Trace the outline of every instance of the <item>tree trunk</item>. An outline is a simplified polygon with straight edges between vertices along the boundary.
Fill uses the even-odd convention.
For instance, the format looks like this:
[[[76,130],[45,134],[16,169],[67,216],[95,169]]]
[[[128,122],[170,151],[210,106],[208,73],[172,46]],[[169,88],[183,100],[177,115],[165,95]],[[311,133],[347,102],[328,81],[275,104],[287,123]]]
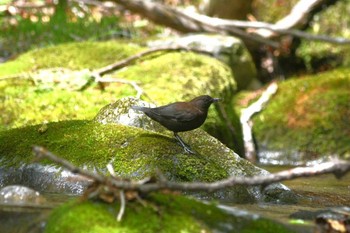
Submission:
[[[225,0],[204,0],[200,7],[203,13],[209,16],[214,17],[229,19],[244,20],[246,20],[248,14],[251,14],[252,10],[252,4],[253,0],[233,0],[229,1]]]

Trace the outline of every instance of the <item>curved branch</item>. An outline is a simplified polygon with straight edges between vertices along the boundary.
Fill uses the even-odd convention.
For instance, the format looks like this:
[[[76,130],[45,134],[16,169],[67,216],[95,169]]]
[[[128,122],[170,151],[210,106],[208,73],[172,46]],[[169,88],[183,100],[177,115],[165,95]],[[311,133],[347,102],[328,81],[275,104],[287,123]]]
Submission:
[[[218,25],[216,26],[211,24],[211,22],[204,21],[199,18],[193,17],[194,13],[192,12],[181,11],[175,8],[169,7],[165,5],[155,2],[151,1],[137,0],[115,0],[113,1],[123,6],[132,12],[137,13],[158,24],[166,26],[185,33],[192,32],[204,32],[224,34],[229,34],[240,38],[243,40],[247,40],[267,44],[273,47],[278,47],[278,43],[272,41],[256,35],[254,36],[247,32],[238,28],[234,27],[226,28],[222,26]]]
[[[350,162],[336,159],[332,161],[323,163],[312,167],[298,167],[296,168],[262,176],[242,177],[238,177],[232,176],[226,179],[211,183],[205,182],[177,182],[169,181],[163,178],[158,181],[152,182],[142,183],[119,178],[117,177],[108,177],[95,173],[90,172],[80,168],[76,167],[68,161],[58,157],[44,148],[38,146],[34,146],[33,151],[37,158],[47,158],[56,163],[61,165],[70,171],[87,177],[105,185],[110,185],[117,189],[124,190],[133,190],[145,193],[162,190],[183,191],[208,191],[210,192],[238,185],[248,185],[252,186],[259,185],[266,185],[287,180],[303,177],[317,176],[319,175],[332,173],[338,178],[340,178],[350,171]]]
[[[113,1],[123,6],[129,10],[144,16],[154,22],[172,28],[181,32],[204,32],[224,34],[225,33],[238,37],[244,40],[254,41],[260,43],[266,44],[277,48],[279,43],[268,40],[277,34],[286,34],[310,40],[320,41],[337,44],[350,44],[350,40],[343,38],[333,38],[323,35],[315,35],[294,29],[302,27],[309,22],[307,19],[314,10],[326,4],[332,4],[337,0],[301,0],[296,4],[288,15],[274,24],[270,24],[263,22],[255,22],[231,20],[216,18],[207,16],[193,12],[185,11],[181,11],[155,2],[140,0],[115,0]],[[240,28],[252,28],[259,29],[250,34]]]

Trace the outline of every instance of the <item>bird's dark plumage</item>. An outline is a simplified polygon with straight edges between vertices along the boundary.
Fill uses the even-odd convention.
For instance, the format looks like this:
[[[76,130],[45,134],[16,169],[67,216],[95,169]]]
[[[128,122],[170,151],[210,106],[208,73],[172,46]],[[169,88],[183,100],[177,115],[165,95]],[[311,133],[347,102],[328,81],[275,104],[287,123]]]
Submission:
[[[162,125],[169,130],[174,132],[175,139],[177,139],[187,152],[193,153],[177,134],[179,132],[189,131],[197,128],[201,126],[205,121],[207,117],[208,110],[211,104],[220,100],[217,98],[213,98],[207,95],[203,95],[195,98],[188,102],[177,102],[162,106],[154,108],[150,108],[137,106],[133,106],[132,109],[144,112],[147,116],[154,120],[158,122]]]

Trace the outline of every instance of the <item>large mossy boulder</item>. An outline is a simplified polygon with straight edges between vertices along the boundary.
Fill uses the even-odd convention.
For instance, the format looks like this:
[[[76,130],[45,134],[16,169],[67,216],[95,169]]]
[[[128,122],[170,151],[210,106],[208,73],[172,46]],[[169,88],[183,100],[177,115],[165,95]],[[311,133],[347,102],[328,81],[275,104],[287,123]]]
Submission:
[[[119,97],[134,95],[136,92],[131,86],[118,84],[117,86],[112,85],[103,91],[99,89],[94,85],[82,91],[78,90],[91,79],[91,74],[88,69],[96,69],[132,55],[143,49],[135,44],[133,44],[117,41],[111,41],[102,43],[92,42],[69,43],[40,49],[33,50],[22,55],[12,61],[0,64],[0,78],[6,78],[0,81],[0,109],[2,116],[0,119],[0,130],[60,120],[79,119],[90,119],[105,105],[115,100]]]
[[[0,123],[0,130],[61,120],[82,119],[92,119],[99,109],[121,97],[136,96],[138,90],[126,81],[136,82],[145,94],[141,97],[160,105],[176,101],[189,100],[196,96],[206,94],[223,99],[220,107],[209,112],[209,117],[204,129],[241,154],[242,146],[239,121],[237,116],[231,107],[231,101],[236,89],[236,85],[230,69],[223,63],[210,57],[189,52],[161,52],[142,59],[124,69],[111,73],[109,77],[122,79],[127,82],[116,82],[105,86],[102,91],[96,84],[82,89],[76,87],[77,83],[83,86],[88,83],[92,76],[91,70],[96,69],[127,57],[145,49],[137,45],[119,41],[112,41],[108,42],[96,42],[70,43],[32,51],[22,55],[15,60],[0,65],[0,77],[8,77],[0,82],[0,106],[2,116]],[[236,134],[229,130],[233,125]]]
[[[325,159],[329,156],[337,155],[345,159],[350,158],[350,81],[350,69],[345,68],[301,78],[293,79],[279,83],[279,88],[277,93],[270,101],[264,110],[253,118],[254,125],[253,129],[260,155],[264,161],[276,163],[291,163],[293,164],[322,158]]]
[[[190,233],[207,232],[257,232],[271,233],[278,232],[294,232],[285,226],[270,220],[261,217],[245,215],[239,213],[229,212],[219,208],[213,204],[205,204],[182,196],[171,194],[162,194],[158,193],[149,195],[143,201],[129,201],[126,205],[125,212],[120,222],[115,219],[120,209],[120,204],[114,203],[113,205],[94,201],[74,202],[67,203],[62,206],[55,209],[51,215],[45,227],[45,233],[84,233],[88,232],[103,233],[115,233],[119,232],[132,233],[171,233],[186,232]]]
[[[117,175],[138,180],[148,177],[155,177],[160,172],[168,179],[174,181],[202,181],[211,182],[223,179],[233,175],[242,176],[265,175],[267,172],[253,165],[240,157],[217,140],[200,129],[189,132],[182,133],[183,139],[191,145],[196,154],[194,155],[184,154],[183,150],[175,141],[170,132],[163,134],[143,130],[139,128],[114,124],[102,124],[91,121],[64,121],[55,123],[48,123],[45,127],[37,125],[14,129],[0,132],[0,150],[2,165],[1,174],[2,184],[7,185],[14,183],[22,184],[32,187],[39,191],[43,190],[55,192],[81,192],[84,185],[77,177],[72,177],[65,172],[52,166],[50,162],[46,161],[47,167],[37,166],[33,168],[32,161],[31,145],[38,145],[44,146],[54,153],[78,166],[105,172],[106,165],[111,162]],[[282,185],[276,184],[263,189],[259,187],[236,186],[209,194],[204,192],[192,193],[202,198],[216,198],[236,202],[243,202],[260,200],[277,201],[289,201],[284,198],[292,197],[290,191]],[[13,167],[21,167],[20,172]]]
[[[237,90],[248,89],[255,89],[261,86],[260,82],[257,79],[256,69],[252,58],[247,48],[241,40],[233,36],[212,34],[200,33],[194,34],[186,34],[181,36],[171,37],[167,37],[159,40],[147,42],[150,47],[156,47],[176,46],[188,48],[206,53],[218,59],[230,67],[237,85]]]

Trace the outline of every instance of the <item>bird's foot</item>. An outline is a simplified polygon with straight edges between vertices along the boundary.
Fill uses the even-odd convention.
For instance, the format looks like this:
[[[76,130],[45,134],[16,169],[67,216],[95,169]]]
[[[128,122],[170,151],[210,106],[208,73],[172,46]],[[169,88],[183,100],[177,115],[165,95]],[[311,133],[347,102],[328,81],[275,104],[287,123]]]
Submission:
[[[190,154],[194,154],[196,153],[192,151],[190,147],[186,146],[183,147],[183,148],[185,152],[186,153]]]
[[[192,151],[189,145],[184,142],[177,133],[174,133],[174,135],[180,145],[181,146],[182,146],[185,152],[189,154],[194,154],[196,153]]]
[[[190,154],[194,154],[196,153],[192,151],[191,147],[187,144],[183,142],[181,144],[178,140],[177,143],[177,144],[183,148],[185,152],[186,153]]]

